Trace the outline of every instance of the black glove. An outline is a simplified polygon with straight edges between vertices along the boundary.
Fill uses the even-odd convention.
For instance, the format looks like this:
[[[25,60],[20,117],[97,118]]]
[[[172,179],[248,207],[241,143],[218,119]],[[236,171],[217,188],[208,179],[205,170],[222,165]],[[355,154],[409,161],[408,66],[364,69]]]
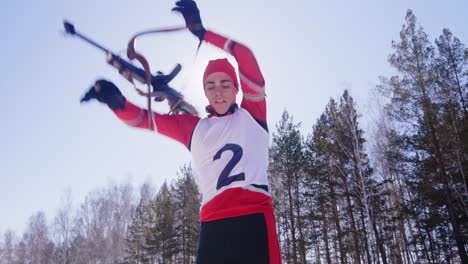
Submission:
[[[117,86],[111,82],[106,80],[101,79],[95,82],[95,86],[94,84],[80,101],[81,103],[88,101],[92,99],[96,99],[100,102],[107,104],[109,108],[113,110],[120,109],[124,109],[125,105],[126,99],[122,94]]]
[[[176,2],[176,6],[171,10],[179,12],[183,15],[187,27],[193,34],[199,38],[200,44],[204,37],[206,30],[203,26],[201,21],[199,9],[197,7],[196,3],[192,0],[181,0]]]

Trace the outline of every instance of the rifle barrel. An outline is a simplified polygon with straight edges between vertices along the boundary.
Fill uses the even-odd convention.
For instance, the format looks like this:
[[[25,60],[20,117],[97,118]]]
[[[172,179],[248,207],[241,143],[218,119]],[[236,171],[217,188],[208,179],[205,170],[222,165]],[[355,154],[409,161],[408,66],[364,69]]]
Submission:
[[[89,43],[98,48],[106,53],[107,53],[111,52],[106,48],[92,40],[78,32],[75,32],[74,36],[75,35],[79,37]]]

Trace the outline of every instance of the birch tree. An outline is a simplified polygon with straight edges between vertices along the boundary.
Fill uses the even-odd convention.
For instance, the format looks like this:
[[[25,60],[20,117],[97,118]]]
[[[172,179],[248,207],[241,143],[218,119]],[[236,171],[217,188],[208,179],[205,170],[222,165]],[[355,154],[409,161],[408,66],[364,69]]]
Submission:
[[[26,263],[44,264],[52,262],[54,251],[53,243],[49,239],[49,231],[46,218],[44,212],[40,211],[35,214],[29,218],[28,227],[23,237],[26,253]]]
[[[67,191],[63,196],[61,201],[62,205],[58,211],[53,221],[52,226],[52,234],[53,241],[56,247],[55,260],[56,258],[57,263],[73,263],[73,256],[71,253],[71,242],[73,234],[72,230],[73,226],[72,203],[71,191]]]
[[[0,244],[0,263],[3,264],[7,264],[14,263],[15,257],[15,235],[13,231],[9,230],[8,230],[4,233],[3,238],[3,243]]]

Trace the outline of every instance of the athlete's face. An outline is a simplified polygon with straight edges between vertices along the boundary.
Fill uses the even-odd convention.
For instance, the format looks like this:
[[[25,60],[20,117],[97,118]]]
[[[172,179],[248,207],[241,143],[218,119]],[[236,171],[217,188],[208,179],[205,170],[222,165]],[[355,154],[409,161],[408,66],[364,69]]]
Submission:
[[[236,101],[236,98],[238,91],[237,87],[234,84],[232,79],[226,73],[222,72],[214,72],[207,76],[205,80],[204,87],[205,96],[206,96],[210,104],[218,114],[225,114],[229,109]]]

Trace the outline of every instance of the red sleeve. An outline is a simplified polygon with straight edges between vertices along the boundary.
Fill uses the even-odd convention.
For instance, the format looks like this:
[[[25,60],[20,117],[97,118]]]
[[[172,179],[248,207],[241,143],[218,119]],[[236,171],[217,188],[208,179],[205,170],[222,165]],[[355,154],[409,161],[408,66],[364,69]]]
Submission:
[[[188,148],[190,148],[191,138],[194,130],[200,118],[192,115],[173,115],[153,113],[154,122],[157,124],[152,129],[163,135],[167,136],[183,144]],[[139,128],[150,129],[150,124],[148,118],[148,111],[137,106],[127,101],[124,109],[118,109],[113,111],[117,116],[120,119],[125,123],[130,126]]]
[[[241,106],[245,109],[258,121],[266,124],[267,117],[266,116],[265,87],[265,82],[257,61],[253,53],[249,48],[242,44],[210,31],[207,31],[205,35],[204,40],[209,43],[214,45],[219,48],[224,50],[234,57],[238,64],[238,71],[240,80],[240,84],[243,95]]]

